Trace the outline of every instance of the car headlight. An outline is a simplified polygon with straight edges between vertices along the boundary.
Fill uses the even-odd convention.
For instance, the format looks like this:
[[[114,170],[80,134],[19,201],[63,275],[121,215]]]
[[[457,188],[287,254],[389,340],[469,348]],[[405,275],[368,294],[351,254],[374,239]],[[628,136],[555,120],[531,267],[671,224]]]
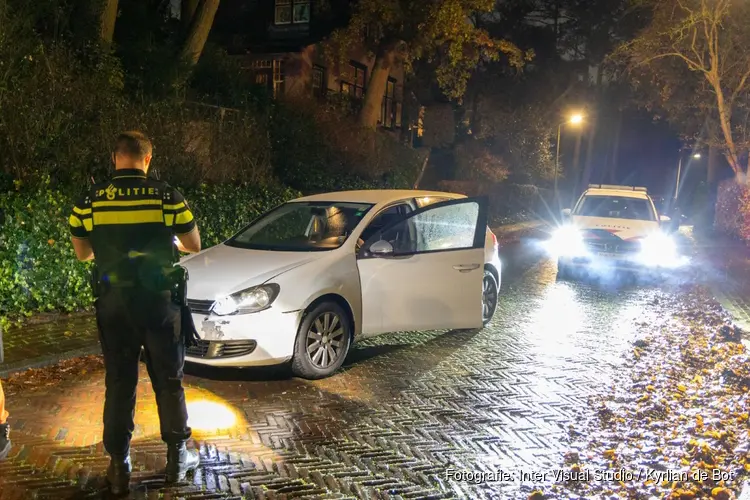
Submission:
[[[647,263],[653,265],[668,266],[676,264],[678,261],[677,245],[672,237],[662,232],[657,232],[648,236],[641,241],[641,257]]]
[[[280,288],[277,284],[266,284],[246,289],[224,297],[220,298],[215,302],[211,312],[218,315],[247,314],[261,311],[269,307],[274,301],[278,295]]]
[[[550,243],[550,250],[558,255],[567,256],[579,256],[586,253],[586,249],[583,238],[579,230],[575,226],[567,225],[558,228],[553,234]]]

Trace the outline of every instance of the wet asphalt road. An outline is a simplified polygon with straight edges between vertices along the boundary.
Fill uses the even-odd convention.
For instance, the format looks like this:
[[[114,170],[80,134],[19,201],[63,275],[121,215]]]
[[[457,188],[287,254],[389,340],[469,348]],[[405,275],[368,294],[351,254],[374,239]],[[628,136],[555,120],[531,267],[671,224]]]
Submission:
[[[546,257],[537,240],[531,238],[501,249],[504,268],[500,303],[494,321],[482,331],[396,333],[369,339],[354,347],[342,371],[329,379],[314,382],[288,378],[283,370],[213,370],[191,367],[186,382],[191,421],[204,456],[204,465],[192,484],[171,492],[184,494],[202,489],[252,497],[286,498],[278,495],[377,498],[521,498],[529,494],[536,480],[521,481],[521,473],[548,473],[560,467],[570,442],[569,425],[593,415],[587,398],[603,392],[614,378],[625,376],[624,360],[638,334],[637,324],[659,322],[654,305],[661,295],[672,293],[668,287],[633,284],[618,286],[593,282],[557,282],[556,264]],[[143,498],[164,486],[154,471],[164,450],[158,441],[158,422],[146,373],[142,369],[135,441],[138,486],[132,497]],[[90,403],[80,402],[103,388],[103,374],[95,373],[86,381],[69,381],[49,392],[75,421],[65,428],[72,441],[78,433],[88,436],[65,451],[73,456],[82,444],[95,444],[100,430],[100,398]],[[493,472],[501,469],[512,475],[503,481],[477,483],[476,472]],[[29,411],[44,400],[44,392],[27,401]],[[92,461],[94,472],[106,468],[106,457]]]

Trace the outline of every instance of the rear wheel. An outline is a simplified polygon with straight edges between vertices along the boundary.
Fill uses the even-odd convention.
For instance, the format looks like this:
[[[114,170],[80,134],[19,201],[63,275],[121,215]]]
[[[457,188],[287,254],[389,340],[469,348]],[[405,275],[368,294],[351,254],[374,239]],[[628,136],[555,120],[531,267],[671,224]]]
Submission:
[[[348,316],[342,307],[333,302],[324,302],[317,305],[306,314],[299,328],[296,340],[292,365],[292,370],[295,375],[307,379],[318,379],[330,376],[341,367],[348,352],[350,345],[352,333],[352,326]]]
[[[492,319],[496,310],[498,302],[498,286],[497,281],[494,276],[489,270],[485,269],[483,279],[482,302],[482,316],[483,326],[486,326]]]

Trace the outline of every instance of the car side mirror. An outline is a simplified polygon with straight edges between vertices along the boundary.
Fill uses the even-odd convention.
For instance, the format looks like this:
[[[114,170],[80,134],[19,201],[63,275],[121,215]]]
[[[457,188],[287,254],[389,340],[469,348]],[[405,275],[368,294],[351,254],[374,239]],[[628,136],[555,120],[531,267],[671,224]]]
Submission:
[[[572,212],[573,211],[569,208],[566,208],[561,210],[561,213],[563,217],[567,217],[571,216]]]
[[[668,216],[664,215],[660,215],[659,220],[660,218],[660,222],[670,222],[671,220],[672,219]]]
[[[369,252],[374,255],[379,256],[384,256],[389,255],[394,253],[394,249],[391,243],[385,240],[379,240],[372,244],[369,248]]]

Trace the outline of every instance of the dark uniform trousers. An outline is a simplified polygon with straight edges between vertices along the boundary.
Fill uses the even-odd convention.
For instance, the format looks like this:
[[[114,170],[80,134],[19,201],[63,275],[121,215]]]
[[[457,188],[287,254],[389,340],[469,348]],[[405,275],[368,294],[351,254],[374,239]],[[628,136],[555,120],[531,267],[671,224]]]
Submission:
[[[96,302],[96,314],[106,372],[106,387],[104,411],[104,447],[113,456],[123,456],[127,454],[134,429],[134,414],[141,348],[145,348],[147,368],[155,394],[159,413],[162,440],[169,444],[187,440],[192,433],[187,424],[187,411],[182,384],[185,350],[181,333],[180,308],[171,301],[170,292],[157,292],[138,287],[113,287],[103,292]]]

